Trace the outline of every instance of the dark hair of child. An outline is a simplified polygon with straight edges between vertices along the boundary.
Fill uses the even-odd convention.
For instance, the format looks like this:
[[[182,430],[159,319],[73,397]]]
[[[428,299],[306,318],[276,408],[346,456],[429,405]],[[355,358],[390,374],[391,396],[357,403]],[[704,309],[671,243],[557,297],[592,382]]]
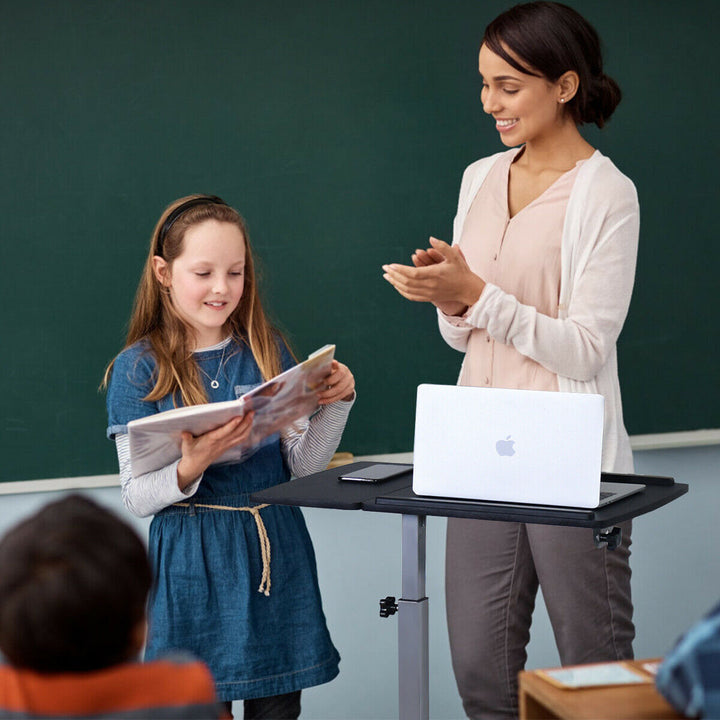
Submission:
[[[0,649],[12,665],[41,673],[82,672],[103,669],[130,660],[138,651],[138,630],[144,621],[146,599],[151,583],[151,572],[144,544],[136,533],[116,516],[85,497],[72,495],[48,505],[10,530],[0,542]]]

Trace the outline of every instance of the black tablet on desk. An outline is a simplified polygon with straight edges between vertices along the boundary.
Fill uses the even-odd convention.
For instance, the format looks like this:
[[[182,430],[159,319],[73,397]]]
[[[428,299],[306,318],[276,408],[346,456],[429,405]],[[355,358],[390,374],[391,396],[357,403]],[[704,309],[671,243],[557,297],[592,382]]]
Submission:
[[[345,481],[355,482],[378,483],[399,476],[412,470],[413,466],[409,464],[406,465],[400,464],[376,463],[363,468],[350,471],[346,474],[340,474],[339,479]]]

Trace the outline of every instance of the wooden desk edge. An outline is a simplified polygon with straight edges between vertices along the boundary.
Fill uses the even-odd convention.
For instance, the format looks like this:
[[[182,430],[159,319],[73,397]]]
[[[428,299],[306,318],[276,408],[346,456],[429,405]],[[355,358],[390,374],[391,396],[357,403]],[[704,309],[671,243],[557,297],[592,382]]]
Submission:
[[[534,671],[522,671],[519,675],[519,716],[521,720],[544,720],[566,718],[574,720],[593,720],[601,716],[605,720],[677,720],[685,717],[676,712],[658,692],[653,682],[640,685],[574,689],[558,688]],[[643,670],[642,664],[655,661],[659,659],[646,659],[627,662],[652,680],[652,675]]]

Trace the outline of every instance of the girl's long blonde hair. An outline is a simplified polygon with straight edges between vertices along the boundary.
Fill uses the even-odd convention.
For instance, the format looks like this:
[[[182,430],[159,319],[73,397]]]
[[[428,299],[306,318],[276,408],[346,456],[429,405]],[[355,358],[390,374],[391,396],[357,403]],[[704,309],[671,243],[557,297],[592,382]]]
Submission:
[[[191,227],[208,220],[231,223],[241,230],[245,243],[244,287],[240,302],[226,322],[227,333],[249,347],[264,379],[269,379],[282,371],[278,342],[286,342],[278,330],[271,325],[262,307],[257,285],[257,278],[246,224],[239,213],[216,198],[208,197],[208,202],[191,205],[165,228],[168,218],[181,206],[193,200],[201,201],[206,195],[191,195],[179,199],[169,205],[162,214],[153,232],[149,251],[136,294],[125,347],[129,347],[141,340],[148,341],[156,362],[155,384],[144,400],[156,401],[171,393],[185,405],[204,404],[208,399],[193,353],[194,345],[191,330],[178,314],[168,291],[157,279],[153,267],[153,258],[160,255],[170,266],[183,253],[185,232]],[[107,386],[114,363],[114,359],[105,371],[103,387]]]

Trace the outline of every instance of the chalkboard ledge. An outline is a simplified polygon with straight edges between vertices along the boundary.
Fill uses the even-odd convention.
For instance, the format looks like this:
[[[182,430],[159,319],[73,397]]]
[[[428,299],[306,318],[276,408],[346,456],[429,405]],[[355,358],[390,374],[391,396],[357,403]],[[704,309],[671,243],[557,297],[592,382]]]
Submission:
[[[652,434],[631,436],[631,444],[633,451],[653,450],[707,446],[720,444],[720,429],[703,429],[701,430]]]
[[[68,490],[77,490],[116,486],[120,485],[118,473],[109,475],[89,476],[62,478],[0,482],[0,495],[11,495],[40,492],[50,492]]]

